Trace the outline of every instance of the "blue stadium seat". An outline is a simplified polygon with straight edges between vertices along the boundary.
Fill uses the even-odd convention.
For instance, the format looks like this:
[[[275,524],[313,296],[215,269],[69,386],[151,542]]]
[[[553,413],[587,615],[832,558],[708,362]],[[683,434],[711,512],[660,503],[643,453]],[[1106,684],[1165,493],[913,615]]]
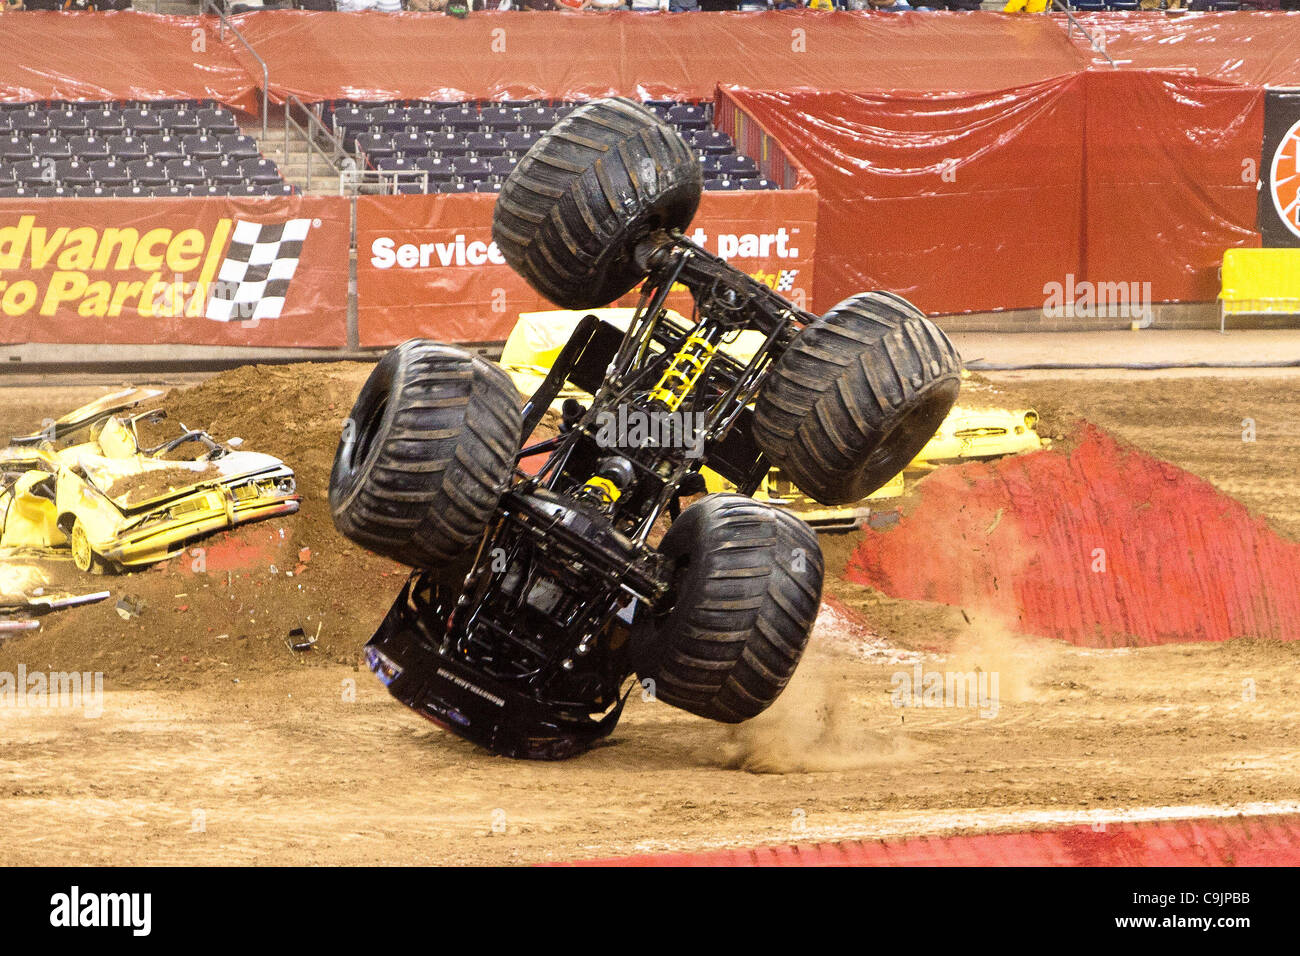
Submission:
[[[182,138],[171,134],[151,134],[142,138],[143,145],[148,156],[163,162],[178,158],[182,158],[187,155]]]
[[[227,133],[234,134],[238,132],[238,126],[235,116],[227,110],[218,108],[199,109],[198,114],[201,129],[210,135],[218,135]]]
[[[126,167],[133,183],[142,186],[157,186],[166,185],[170,178],[163,163],[154,159],[138,159],[127,163]]]
[[[255,184],[270,184],[282,182],[282,178],[275,162],[269,159],[261,158],[242,160],[239,165],[244,179]]]
[[[216,137],[203,134],[192,134],[181,137],[181,141],[185,155],[198,159],[214,159],[222,156],[223,151],[219,141]]]
[[[161,128],[168,130],[174,135],[185,135],[199,132],[201,124],[197,110],[186,107],[179,107],[160,111]]]
[[[239,134],[219,134],[217,138],[221,147],[222,155],[235,160],[240,160],[250,158],[257,158],[260,154],[256,141],[250,136]]]
[[[239,185],[244,183],[247,178],[240,162],[226,158],[204,161],[204,172],[211,183],[219,185]]]
[[[202,163],[188,158],[170,159],[165,164],[168,179],[177,184],[188,184],[197,186],[206,182],[206,174]]]

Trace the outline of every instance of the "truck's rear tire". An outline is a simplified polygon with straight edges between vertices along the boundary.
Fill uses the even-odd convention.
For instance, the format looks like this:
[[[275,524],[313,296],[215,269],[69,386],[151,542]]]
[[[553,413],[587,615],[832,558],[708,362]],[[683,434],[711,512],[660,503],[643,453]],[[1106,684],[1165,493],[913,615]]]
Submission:
[[[337,451],[330,480],[329,497],[334,523],[345,536],[370,550],[413,567],[435,571],[456,566],[478,544],[511,477],[521,437],[522,422],[517,393],[509,377],[498,366],[456,348],[424,340],[410,340],[382,357],[358,396]]]
[[[663,537],[658,550],[668,558],[674,581],[673,607],[635,622],[631,640],[632,663],[640,680],[649,682],[656,698],[713,721],[736,723],[756,716],[774,702],[795,672],[819,608],[824,566],[817,538],[811,528],[787,512],[736,493],[710,494],[684,510]]]
[[[638,104],[618,97],[588,102],[569,113],[535,143],[505,181],[494,209],[493,238],[508,263],[536,290],[563,309],[602,307],[632,289],[645,275],[632,255],[638,242],[655,230],[686,229],[696,211],[703,187],[702,170],[692,150],[672,127]]]
[[[870,292],[844,299],[821,319],[805,327],[775,365],[759,393],[755,408],[754,433],[760,448],[805,494],[826,505],[858,502],[896,476],[930,440],[952,408],[960,388],[961,358],[943,332],[908,301],[890,293]]]

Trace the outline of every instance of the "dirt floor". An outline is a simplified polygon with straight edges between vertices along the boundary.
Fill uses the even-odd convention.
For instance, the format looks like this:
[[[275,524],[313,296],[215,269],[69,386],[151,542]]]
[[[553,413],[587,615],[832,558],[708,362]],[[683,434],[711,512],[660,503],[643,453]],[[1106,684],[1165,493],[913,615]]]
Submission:
[[[969,619],[959,608],[893,600],[839,578],[854,536],[827,538],[828,596],[808,657],[785,695],[767,715],[737,729],[712,724],[635,695],[608,745],[563,764],[520,763],[490,756],[406,712],[357,662],[359,651],[400,586],[404,571],[345,542],[331,527],[324,494],[335,442],[364,365],[240,369],[163,400],[173,417],[284,458],[299,472],[303,512],[215,537],[200,552],[127,577],[81,578],[71,564],[0,555],[0,581],[42,574],[53,583],[114,591],[107,603],[45,616],[41,631],[0,642],[0,672],[101,671],[106,691],[80,708],[0,707],[0,817],[6,824],[0,863],[526,863],[643,851],[994,828],[1083,819],[1100,810],[1237,805],[1285,806],[1300,799],[1300,756],[1294,743],[1300,644],[1251,641],[1096,652],[1011,634],[995,620]],[[1294,536],[1300,533],[1300,489],[1293,474],[1300,438],[1300,410],[1293,379],[1031,378],[1001,375],[967,389],[968,400],[1038,407],[1045,431],[1068,441],[1068,423],[1080,414],[1210,480]],[[997,700],[982,707],[896,707],[894,699],[913,677],[938,670],[997,675]],[[39,388],[0,388],[0,438],[111,389],[55,383]],[[321,635],[315,650],[295,653],[284,641],[294,626]],[[124,621],[113,606],[124,595],[143,610]],[[1240,441],[1245,417],[1256,422],[1255,442]]]

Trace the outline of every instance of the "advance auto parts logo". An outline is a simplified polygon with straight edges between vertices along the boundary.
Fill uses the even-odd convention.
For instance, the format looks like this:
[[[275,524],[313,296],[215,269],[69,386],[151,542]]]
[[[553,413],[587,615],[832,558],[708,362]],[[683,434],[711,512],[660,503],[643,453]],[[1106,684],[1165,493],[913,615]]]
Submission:
[[[1282,138],[1273,156],[1269,181],[1272,202],[1279,216],[1291,232],[1300,238],[1300,122],[1296,122]]]
[[[49,317],[69,309],[86,318],[113,318],[126,314],[148,317],[200,317],[223,322],[274,319],[281,314],[312,220],[298,218],[281,223],[262,224],[222,218],[208,231],[197,228],[156,227],[142,232],[134,227],[42,226],[35,215],[25,215],[14,225],[0,227],[0,314],[11,319],[32,314]]]

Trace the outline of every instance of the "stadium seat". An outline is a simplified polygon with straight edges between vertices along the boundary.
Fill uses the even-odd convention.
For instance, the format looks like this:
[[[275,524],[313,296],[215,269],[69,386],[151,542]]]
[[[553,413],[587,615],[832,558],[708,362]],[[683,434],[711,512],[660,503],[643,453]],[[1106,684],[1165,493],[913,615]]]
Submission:
[[[72,155],[85,161],[91,161],[96,159],[107,158],[110,154],[110,149],[108,141],[101,137],[93,135],[77,135],[69,138],[69,144],[72,151]]]
[[[217,108],[208,108],[197,111],[201,130],[210,135],[233,134],[238,133],[238,127],[236,119],[233,114],[226,110]]]
[[[200,128],[199,111],[185,107],[162,110],[160,114],[160,128],[165,128],[174,135],[186,135],[199,132]]]
[[[70,158],[72,154],[70,141],[53,133],[46,133],[30,137],[29,141],[31,145],[33,155],[52,158]]]
[[[260,153],[255,140],[250,136],[237,134],[218,134],[217,139],[220,144],[222,155],[235,160],[239,160],[258,157]]]
[[[49,115],[43,111],[34,111],[30,110],[23,112],[14,112],[7,117],[8,123],[8,128],[17,132],[31,133],[42,132],[49,129]]]
[[[17,163],[32,157],[32,150],[30,142],[25,137],[14,135],[0,141],[0,162],[9,163]]]
[[[370,121],[369,126],[373,128],[393,133],[403,130],[409,123],[409,110],[403,107],[396,107],[390,106],[372,109],[369,113]]]
[[[122,112],[112,108],[106,108],[88,114],[86,118],[88,129],[101,136],[105,136],[116,133],[122,133],[125,128]]]
[[[124,128],[133,136],[141,136],[153,133],[159,133],[165,128],[162,113],[138,107],[123,112],[122,116]]]
[[[108,138],[109,154],[121,161],[128,161],[147,158],[150,154],[145,139],[137,136],[115,135]]]
[[[185,145],[179,137],[164,133],[154,133],[141,137],[145,155],[164,163],[168,160],[181,159],[182,156],[186,156]],[[122,156],[114,147],[113,156]]]
[[[529,130],[517,130],[503,134],[502,138],[505,146],[509,151],[516,152],[522,155],[531,147],[538,137],[539,133]]]
[[[155,186],[166,185],[169,181],[169,176],[163,163],[153,159],[139,159],[131,161],[126,164],[127,170],[134,184],[142,186]]]
[[[206,181],[206,174],[202,164],[188,158],[169,159],[165,164],[167,175],[170,181],[179,185],[203,185]]]
[[[735,154],[716,157],[717,169],[727,177],[732,178],[747,176],[756,176],[758,172],[757,164],[751,157]]]
[[[89,164],[75,159],[66,159],[55,162],[55,176],[58,183],[66,187],[85,186],[94,185],[95,179]]]
[[[223,157],[205,161],[203,165],[204,172],[210,184],[223,185],[243,185],[246,178],[239,162]]]
[[[428,138],[423,132],[405,131],[394,135],[390,141],[392,149],[397,153],[406,156],[417,156],[427,154],[431,148]]]
[[[222,156],[223,151],[219,141],[216,137],[203,134],[192,134],[181,137],[181,140],[185,155],[199,160],[214,159]]]
[[[429,173],[430,182],[449,182],[456,173],[454,165],[441,157],[426,157],[418,158],[411,167],[416,170]]]
[[[466,106],[455,108],[442,111],[440,118],[440,125],[454,129],[474,129],[480,125],[480,116],[477,108]]]
[[[108,159],[91,162],[90,167],[95,182],[103,186],[111,188],[126,186],[130,183],[130,175],[126,164],[116,159]]]
[[[705,129],[709,124],[709,119],[702,108],[694,104],[679,104],[669,110],[666,119],[673,125],[683,130],[694,129]]]
[[[264,185],[278,183],[282,181],[277,165],[271,160],[263,158],[242,160],[239,165],[244,179],[251,183]]]
[[[49,118],[49,128],[64,136],[69,136],[84,133],[87,127],[87,120],[84,112],[72,109],[66,109],[53,112]]]
[[[20,184],[37,186],[55,183],[55,166],[53,162],[40,159],[33,159],[29,161],[12,167],[14,180]]]

